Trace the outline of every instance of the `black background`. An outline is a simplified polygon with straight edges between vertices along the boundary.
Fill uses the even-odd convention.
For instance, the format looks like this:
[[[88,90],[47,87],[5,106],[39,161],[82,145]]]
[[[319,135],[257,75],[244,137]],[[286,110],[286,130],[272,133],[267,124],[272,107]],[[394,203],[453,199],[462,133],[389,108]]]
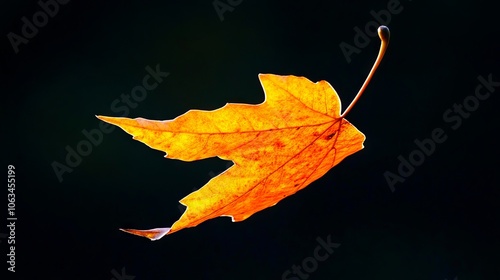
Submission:
[[[181,215],[177,201],[225,169],[227,162],[214,158],[190,163],[162,158],[164,154],[131,139],[129,135],[118,129],[104,135],[101,143],[59,182],[52,165],[55,161],[65,165],[66,146],[74,148],[86,137],[81,132],[99,127],[95,114],[117,116],[111,109],[112,102],[142,82],[146,66],[160,65],[161,70],[171,74],[127,116],[169,120],[191,109],[213,110],[227,103],[262,103],[264,95],[257,77],[258,73],[305,76],[313,81],[327,80],[334,86],[346,107],[362,84],[378,52],[379,40],[375,37],[348,63],[339,46],[342,41],[353,45],[356,25],[362,29],[373,19],[369,11],[386,10],[388,1],[243,1],[230,12],[224,12],[222,22],[210,0],[200,1],[70,1],[15,53],[6,35],[11,31],[21,36],[22,16],[30,18],[42,8],[34,1],[3,2],[1,15],[2,53],[2,166],[7,178],[7,164],[16,166],[16,274],[7,272],[7,239],[1,239],[1,258],[7,279],[117,279],[112,272],[122,270],[135,279],[281,279],[284,272],[313,254],[318,237],[342,244],[310,274],[308,279],[496,279],[500,277],[498,148],[497,143],[499,87],[455,130],[443,118],[443,113],[474,93],[480,75],[500,82],[498,12],[495,1],[401,1],[402,11],[390,17],[391,41],[388,52],[369,87],[347,119],[367,136],[364,149],[349,157],[309,187],[240,223],[232,223],[229,218],[217,218],[154,242],[118,231],[119,227],[148,228],[169,226]],[[397,183],[393,193],[383,175],[387,171],[397,173],[400,155],[406,158],[416,147],[413,140],[428,138],[434,128],[443,128],[448,138],[402,183]]]

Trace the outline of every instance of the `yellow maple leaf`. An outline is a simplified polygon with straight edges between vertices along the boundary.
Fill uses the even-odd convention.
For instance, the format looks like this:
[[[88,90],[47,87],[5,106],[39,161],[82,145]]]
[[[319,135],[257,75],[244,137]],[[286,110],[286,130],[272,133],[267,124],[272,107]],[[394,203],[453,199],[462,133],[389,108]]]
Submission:
[[[265,93],[265,101],[257,105],[228,103],[223,107],[213,111],[191,110],[173,120],[157,121],[140,118],[132,119],[128,118],[97,116],[101,120],[118,126],[138,140],[155,149],[166,152],[167,158],[191,161],[217,156],[222,159],[233,161],[234,165],[212,179],[203,187],[180,200],[187,208],[181,217],[169,228],[159,228],[147,230],[121,229],[126,232],[156,240],[166,235],[188,227],[193,227],[209,219],[222,216],[230,216],[234,222],[243,221],[255,213],[274,205],[284,198],[297,192],[322,176],[346,157],[362,149],[365,136],[360,131],[344,118],[365,89],[385,52],[389,37],[388,28],[381,26],[378,33],[382,41],[379,55],[362,88],[349,107],[341,115],[341,104],[339,96],[330,84],[325,81],[314,83],[303,77],[266,74],[259,74],[259,78]]]

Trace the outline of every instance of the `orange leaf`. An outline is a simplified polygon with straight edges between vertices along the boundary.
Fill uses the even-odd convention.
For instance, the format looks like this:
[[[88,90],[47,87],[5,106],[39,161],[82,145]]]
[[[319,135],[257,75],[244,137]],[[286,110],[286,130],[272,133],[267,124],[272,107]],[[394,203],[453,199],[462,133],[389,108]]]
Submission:
[[[138,140],[153,148],[167,153],[165,157],[187,161],[192,161],[217,156],[222,159],[234,161],[234,165],[212,179],[203,187],[180,200],[187,208],[181,217],[169,228],[160,228],[148,230],[123,229],[123,231],[155,240],[184,228],[196,226],[206,220],[222,216],[231,216],[233,221],[243,221],[255,213],[274,205],[286,197],[291,195],[304,188],[322,176],[346,157],[362,149],[365,136],[360,131],[344,118],[350,107],[341,116],[341,103],[338,95],[331,85],[325,81],[314,83],[303,77],[260,74],[259,78],[265,93],[265,101],[257,105],[227,103],[224,107],[211,111],[191,110],[173,120],[157,121],[140,118],[135,119],[97,116],[101,120],[118,126]],[[355,100],[359,97],[381,59],[380,54],[367,80]]]

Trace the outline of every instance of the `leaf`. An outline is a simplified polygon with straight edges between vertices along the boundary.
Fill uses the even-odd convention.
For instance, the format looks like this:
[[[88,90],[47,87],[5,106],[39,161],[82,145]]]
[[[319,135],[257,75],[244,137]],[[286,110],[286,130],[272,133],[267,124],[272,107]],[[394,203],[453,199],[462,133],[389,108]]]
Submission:
[[[259,78],[265,93],[265,101],[257,105],[227,103],[224,107],[211,111],[191,110],[172,120],[158,121],[141,118],[129,118],[97,116],[101,120],[118,126],[138,140],[155,149],[166,152],[165,158],[193,161],[217,156],[222,159],[234,161],[234,165],[212,179],[200,189],[184,197],[180,203],[188,207],[180,218],[169,228],[158,228],[149,230],[121,229],[126,232],[156,240],[164,236],[188,227],[194,227],[206,220],[222,216],[230,216],[234,222],[242,221],[254,214],[277,203],[307,186],[322,176],[346,157],[362,149],[365,136],[360,131],[344,118],[346,112],[341,116],[341,103],[338,95],[331,85],[325,81],[314,83],[303,77],[266,74],[259,74]],[[376,62],[367,82],[378,63]]]

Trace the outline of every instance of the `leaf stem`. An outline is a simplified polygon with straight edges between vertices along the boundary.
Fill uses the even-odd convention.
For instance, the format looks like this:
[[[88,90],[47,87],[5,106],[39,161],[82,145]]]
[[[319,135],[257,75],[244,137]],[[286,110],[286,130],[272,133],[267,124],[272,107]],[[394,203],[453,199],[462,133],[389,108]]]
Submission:
[[[367,87],[380,63],[387,49],[389,42],[390,36],[390,32],[388,27],[381,25],[378,29],[378,33],[380,40],[381,38],[381,43],[378,55],[376,60],[365,81],[357,94],[346,110],[342,113],[340,117],[343,118],[352,108],[361,96]]]

